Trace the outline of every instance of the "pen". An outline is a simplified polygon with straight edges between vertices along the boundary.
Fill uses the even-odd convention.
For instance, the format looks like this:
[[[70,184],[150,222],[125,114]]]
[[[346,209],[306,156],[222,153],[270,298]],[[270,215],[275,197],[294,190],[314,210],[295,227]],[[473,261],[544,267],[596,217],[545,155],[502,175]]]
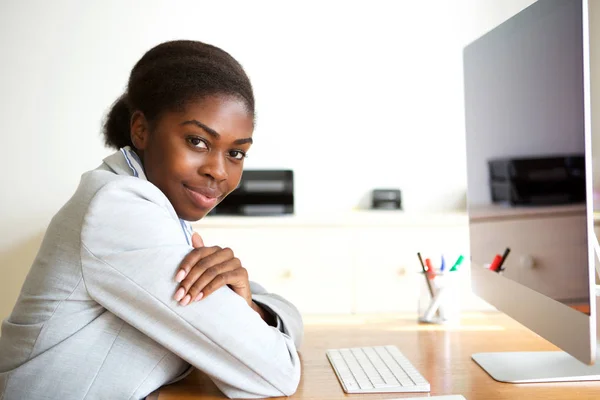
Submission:
[[[505,269],[503,266],[504,263],[507,257],[510,252],[510,248],[506,247],[505,251],[502,256],[500,263],[497,268],[497,272],[503,271]]]
[[[421,265],[423,271],[424,277],[426,280],[429,292],[432,298],[434,297],[433,289],[432,288],[431,283],[427,275],[427,271],[422,259],[420,252],[418,252],[417,255]]]
[[[441,259],[440,272],[444,272],[445,268],[445,260],[443,255],[442,254]]]
[[[462,263],[464,259],[464,256],[462,255],[460,255],[457,260],[454,264],[450,269],[449,271],[452,272],[452,271],[456,271],[458,268]]]

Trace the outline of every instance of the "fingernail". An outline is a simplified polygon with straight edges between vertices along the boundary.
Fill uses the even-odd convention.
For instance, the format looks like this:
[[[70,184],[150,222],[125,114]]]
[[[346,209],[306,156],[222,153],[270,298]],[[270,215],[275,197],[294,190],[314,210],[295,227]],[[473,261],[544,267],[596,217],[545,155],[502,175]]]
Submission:
[[[180,287],[176,293],[174,297],[174,298],[176,301],[180,301],[183,297],[185,294],[185,288],[181,287]]]
[[[190,294],[186,295],[180,303],[183,306],[185,306],[189,304],[191,300],[191,296],[189,295]]]
[[[181,281],[185,278],[186,274],[186,271],[182,269],[177,272],[175,279],[177,283],[181,283]]]
[[[195,300],[196,302],[202,299],[203,297],[203,292],[200,292],[196,298]]]

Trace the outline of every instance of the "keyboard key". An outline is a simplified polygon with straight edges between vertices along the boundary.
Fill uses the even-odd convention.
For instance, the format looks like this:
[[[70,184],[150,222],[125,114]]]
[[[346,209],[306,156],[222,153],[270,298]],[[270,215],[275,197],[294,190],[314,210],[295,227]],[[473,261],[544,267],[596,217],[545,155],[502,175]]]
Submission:
[[[373,386],[376,388],[393,388],[398,386],[398,384],[397,383],[393,384],[382,383],[380,384],[374,384]]]
[[[357,381],[361,389],[371,389],[374,387],[368,379],[357,379]]]
[[[391,385],[400,385],[399,381],[391,374],[389,375],[385,375],[384,378],[385,383]]]
[[[355,380],[351,379],[348,379],[344,380],[344,382],[345,387],[349,390],[354,390],[359,389],[358,383]]]

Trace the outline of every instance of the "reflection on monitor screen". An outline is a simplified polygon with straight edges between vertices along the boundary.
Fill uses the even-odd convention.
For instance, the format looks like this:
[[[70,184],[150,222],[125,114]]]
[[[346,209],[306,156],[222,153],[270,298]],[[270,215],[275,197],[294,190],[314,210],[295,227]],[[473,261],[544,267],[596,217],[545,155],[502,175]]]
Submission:
[[[572,6],[580,1],[567,1],[558,3],[558,9],[531,7],[530,14],[531,24],[518,24],[499,35],[492,33],[465,50],[465,89],[468,102],[467,113],[468,198],[472,233],[472,263],[482,265],[489,264],[508,247],[510,252],[503,265],[505,277],[512,279],[556,300],[589,313],[589,290],[587,256],[587,235],[585,193],[583,65],[583,47],[581,23],[581,7]]]
[[[467,158],[467,188],[473,291],[501,310],[585,363],[592,364],[596,358],[595,320],[593,250],[590,245],[592,232],[591,143],[589,116],[589,60],[587,22],[587,2],[580,0],[543,0],[535,3],[470,44],[464,49],[465,111]],[[575,379],[566,371],[550,380],[600,380],[600,365],[586,375],[579,370]],[[512,382],[549,381],[544,371],[537,371],[522,380],[517,373],[503,380]],[[593,368],[571,358],[577,367]]]

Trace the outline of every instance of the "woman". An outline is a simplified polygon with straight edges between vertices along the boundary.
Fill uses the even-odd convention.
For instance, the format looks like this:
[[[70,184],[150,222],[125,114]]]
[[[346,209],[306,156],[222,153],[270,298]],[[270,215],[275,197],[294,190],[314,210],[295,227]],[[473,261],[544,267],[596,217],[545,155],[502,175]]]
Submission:
[[[3,322],[0,343],[0,400],[25,399],[141,399],[162,385],[182,378],[193,366],[205,372],[227,396],[248,398],[291,395],[296,390],[300,375],[300,365],[296,349],[302,338],[302,319],[292,304],[248,281],[248,274],[229,248],[203,247],[201,237],[193,232],[188,222],[201,219],[239,184],[245,157],[252,143],[254,123],[254,102],[252,88],[243,69],[229,54],[214,46],[192,41],[174,41],[161,44],[147,52],[133,68],[126,93],[112,106],[104,128],[106,145],[119,149],[94,170],[84,174],[74,195],[53,218],[11,315]]]

